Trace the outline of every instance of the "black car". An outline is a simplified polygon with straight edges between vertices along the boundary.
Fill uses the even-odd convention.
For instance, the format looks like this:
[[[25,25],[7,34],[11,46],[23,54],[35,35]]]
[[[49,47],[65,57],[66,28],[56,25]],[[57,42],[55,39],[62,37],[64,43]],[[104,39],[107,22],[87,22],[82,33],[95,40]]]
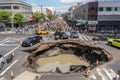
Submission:
[[[40,42],[41,39],[42,41],[42,36],[33,36],[29,37],[23,41],[22,46],[25,47],[29,47]]]
[[[59,31],[58,31],[53,35],[55,36],[54,39],[56,40],[60,39],[61,32]]]
[[[70,33],[70,37],[73,38],[78,38],[79,36],[77,32],[75,31],[73,31]]]
[[[104,41],[108,40],[108,37],[103,35],[98,35],[96,36],[95,36],[91,39],[94,40],[99,40]]]

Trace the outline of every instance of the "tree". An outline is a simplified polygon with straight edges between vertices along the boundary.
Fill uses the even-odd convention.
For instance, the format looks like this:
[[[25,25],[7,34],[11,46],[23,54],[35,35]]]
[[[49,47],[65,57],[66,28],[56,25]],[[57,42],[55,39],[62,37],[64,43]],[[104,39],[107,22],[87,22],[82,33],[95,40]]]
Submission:
[[[10,16],[11,16],[9,11],[0,10],[0,22],[7,23],[10,21]]]
[[[40,14],[40,18],[45,18],[45,14],[41,13]]]
[[[32,17],[37,21],[41,18],[41,14],[37,12],[36,12],[34,13],[33,13]]]
[[[50,14],[46,16],[50,19],[54,19],[55,17],[55,15]]]
[[[24,18],[22,14],[23,13],[16,13],[14,16],[13,21],[19,25],[20,28],[21,24],[25,23],[24,22]]]

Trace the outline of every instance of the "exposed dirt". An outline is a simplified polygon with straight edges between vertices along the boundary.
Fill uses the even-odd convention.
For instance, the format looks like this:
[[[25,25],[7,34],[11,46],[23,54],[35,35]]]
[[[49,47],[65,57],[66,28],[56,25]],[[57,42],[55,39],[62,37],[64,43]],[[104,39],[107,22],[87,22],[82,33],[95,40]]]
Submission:
[[[31,69],[36,70],[36,68],[37,68],[44,65],[45,64],[58,61],[63,64],[70,62],[74,64],[75,66],[76,64],[78,68],[79,65],[85,65],[86,67],[90,67],[91,69],[95,67],[96,65],[98,65],[102,64],[111,60],[112,60],[112,55],[105,50],[99,47],[96,47],[92,45],[87,45],[84,43],[78,42],[62,41],[64,42],[49,43],[45,43],[40,45],[37,49],[33,50],[29,57],[28,56],[27,62],[29,62],[25,65],[30,66]],[[96,61],[99,61],[99,63],[97,64],[96,63]]]

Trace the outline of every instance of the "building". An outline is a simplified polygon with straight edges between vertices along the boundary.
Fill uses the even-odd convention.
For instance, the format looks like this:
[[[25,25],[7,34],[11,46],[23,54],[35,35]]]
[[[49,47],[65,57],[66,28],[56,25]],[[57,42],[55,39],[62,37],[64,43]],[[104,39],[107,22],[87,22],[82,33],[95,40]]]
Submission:
[[[101,32],[112,32],[113,33],[120,32],[120,2],[99,2],[98,7],[98,31]]]
[[[98,9],[98,2],[89,2],[85,4],[80,6],[74,10],[74,19],[76,20],[76,24],[78,24],[79,29],[86,30],[88,30],[90,32],[96,32],[96,27],[98,23],[97,19]]]
[[[74,13],[74,20],[76,20],[76,24],[79,23],[80,23],[80,27],[81,26],[84,24],[85,24],[84,26],[88,31],[89,32],[119,32],[120,30],[120,26],[119,28],[120,24],[120,2],[109,2],[106,1],[102,2],[89,2],[83,5],[82,5],[75,9],[73,15]]]
[[[21,13],[22,13],[25,19],[25,22],[29,21],[30,19],[31,21],[32,11],[32,6],[29,4],[16,0],[0,0],[0,10],[5,10],[10,12],[11,13],[11,17],[13,17],[15,14],[20,12]],[[13,22],[12,21],[10,22],[12,27],[13,27]]]
[[[22,13],[24,17],[29,16],[33,15],[32,14],[32,6],[29,4],[16,0],[0,0],[0,10],[6,10],[10,12],[13,17],[14,15],[15,14],[19,12],[21,12]]]

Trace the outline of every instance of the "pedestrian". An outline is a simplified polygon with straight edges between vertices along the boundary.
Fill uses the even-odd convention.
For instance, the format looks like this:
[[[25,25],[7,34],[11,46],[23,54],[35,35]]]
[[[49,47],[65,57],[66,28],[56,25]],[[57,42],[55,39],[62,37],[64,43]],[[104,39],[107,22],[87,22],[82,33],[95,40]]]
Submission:
[[[116,79],[114,80],[120,80],[120,70],[118,70],[118,72],[116,76]]]

